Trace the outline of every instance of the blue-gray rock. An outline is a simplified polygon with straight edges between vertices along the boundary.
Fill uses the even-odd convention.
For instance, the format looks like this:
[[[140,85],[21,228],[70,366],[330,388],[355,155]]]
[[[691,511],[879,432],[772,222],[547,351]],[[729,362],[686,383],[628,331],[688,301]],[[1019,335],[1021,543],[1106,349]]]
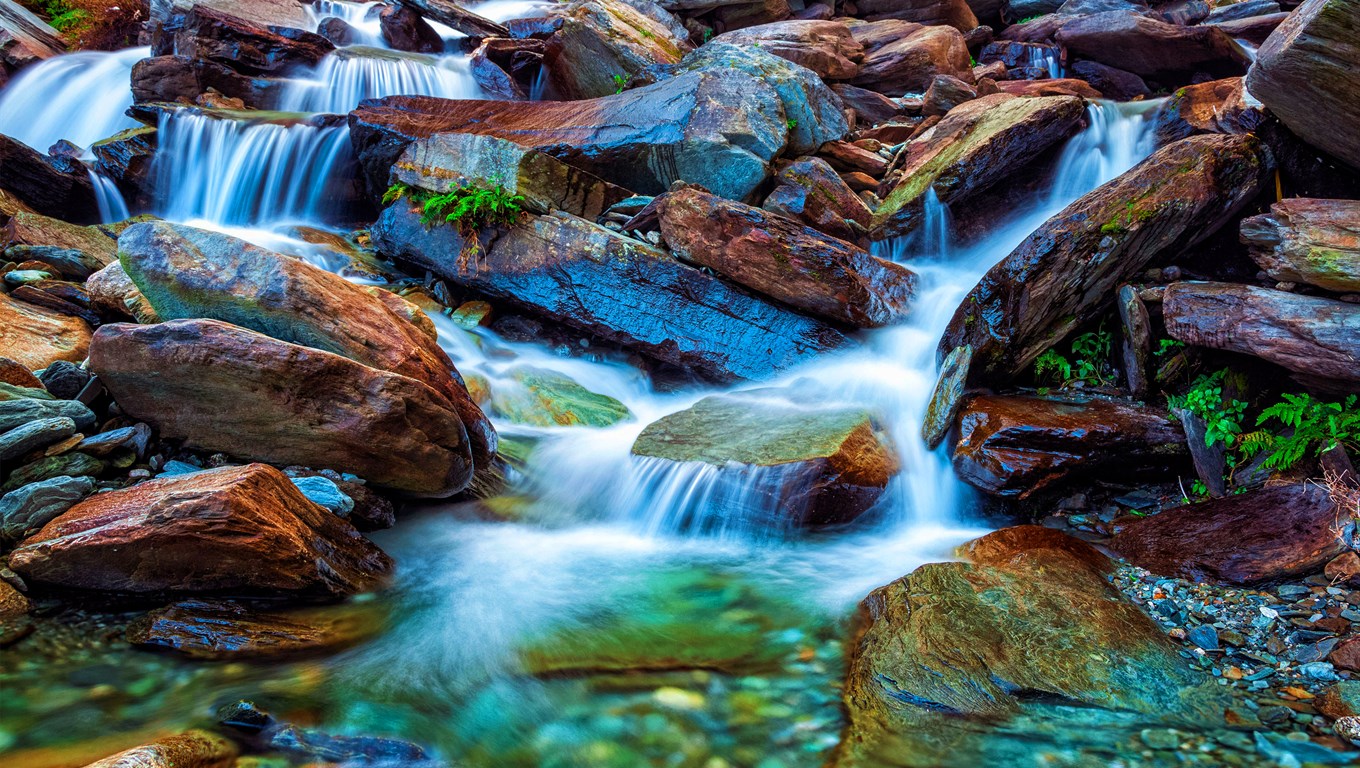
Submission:
[[[163,475],[183,475],[203,471],[204,468],[178,460],[170,460],[165,463],[160,474]]]
[[[9,430],[0,433],[0,462],[6,462],[20,457],[32,451],[54,444],[75,434],[77,429],[73,419],[66,417],[55,417],[35,420]]]
[[[1198,647],[1207,651],[1212,650],[1218,650],[1220,647],[1218,635],[1216,629],[1210,625],[1201,625],[1189,631],[1186,637]]]
[[[1325,682],[1333,681],[1339,679],[1332,664],[1328,662],[1318,661],[1304,664],[1299,667],[1299,671],[1307,678]]]
[[[322,476],[292,477],[291,482],[311,501],[329,510],[341,518],[346,517],[353,511],[355,504],[354,500],[343,492],[339,488],[332,480]]]
[[[95,490],[95,481],[88,477],[60,476],[21,487],[0,497],[0,539],[7,541],[16,541],[23,538],[26,533],[36,530],[67,510]]]
[[[145,457],[152,432],[147,425],[140,423],[131,426],[112,430],[87,437],[74,449],[99,458],[105,458],[120,453],[130,452],[137,458]]]
[[[4,253],[6,259],[19,263],[34,260],[43,262],[57,269],[65,277],[77,280],[83,280],[106,265],[99,258],[77,249],[46,245],[20,245],[11,245]]]
[[[0,432],[4,432],[26,423],[41,419],[60,417],[66,417],[73,420],[78,431],[93,427],[96,421],[95,414],[82,403],[66,400],[42,400],[31,398],[20,398],[0,402]]]

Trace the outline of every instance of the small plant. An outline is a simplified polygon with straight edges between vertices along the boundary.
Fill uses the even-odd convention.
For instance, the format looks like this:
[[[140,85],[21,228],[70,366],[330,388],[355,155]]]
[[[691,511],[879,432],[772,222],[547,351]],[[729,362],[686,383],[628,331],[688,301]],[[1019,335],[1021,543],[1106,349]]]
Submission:
[[[1292,431],[1287,435],[1270,434],[1270,439],[1254,439],[1253,443],[1269,451],[1263,466],[1279,469],[1290,469],[1307,456],[1316,456],[1341,444],[1355,448],[1360,441],[1360,411],[1357,407],[1357,395],[1350,395],[1342,402],[1322,402],[1306,394],[1282,394],[1282,401],[1263,410],[1256,422],[1258,427],[1273,419]]]
[[[642,37],[650,40],[655,38],[655,35],[650,30],[644,29],[639,29],[638,31]]]
[[[970,53],[970,67],[976,67],[977,65],[977,61]]]
[[[512,193],[499,183],[488,184],[475,183],[444,193],[436,194],[400,183],[393,184],[384,194],[382,203],[387,204],[405,198],[421,209],[421,222],[428,227],[443,223],[452,224],[457,228],[464,241],[463,249],[458,262],[460,269],[465,269],[470,258],[480,252],[479,232],[490,227],[509,227],[523,218],[525,197]]]
[[[797,128],[799,122],[795,119],[791,118],[786,120],[786,126],[788,130],[792,130]]]
[[[705,28],[702,35],[702,42],[706,43],[712,38],[714,34],[714,30],[711,28]]]
[[[1035,359],[1035,377],[1041,381],[1055,381],[1064,385],[1077,382],[1095,385],[1107,385],[1113,382],[1113,372],[1108,364],[1113,338],[1103,325],[1097,331],[1085,333],[1074,338],[1070,346],[1071,359],[1050,348]]]
[[[1159,339],[1158,348],[1154,353],[1159,358],[1172,354],[1178,350],[1185,347],[1184,342],[1174,339]]]
[[[1220,443],[1227,447],[1232,447],[1242,432],[1242,422],[1247,406],[1246,402],[1235,399],[1224,402],[1224,383],[1228,373],[1227,368],[1210,374],[1200,375],[1184,395],[1169,398],[1168,403],[1173,413],[1178,410],[1185,410],[1201,419],[1205,425],[1205,447],[1212,447]]]
[[[615,90],[614,92],[616,95],[622,93],[627,83],[627,79],[624,75],[616,74],[613,77],[613,81],[615,85]]]

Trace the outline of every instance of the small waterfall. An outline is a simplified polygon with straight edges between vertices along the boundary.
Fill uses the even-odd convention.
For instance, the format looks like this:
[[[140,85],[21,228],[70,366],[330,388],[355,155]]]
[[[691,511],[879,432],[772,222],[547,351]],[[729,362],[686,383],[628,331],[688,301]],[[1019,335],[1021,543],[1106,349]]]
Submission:
[[[110,223],[122,221],[130,217],[130,211],[125,201],[113,180],[92,169],[89,174],[95,193],[101,223]]]
[[[426,95],[452,99],[481,98],[481,93],[471,73],[468,59],[463,56],[434,57],[415,54],[396,54],[374,48],[350,47],[330,54],[318,64],[311,75],[290,80],[281,98],[280,109],[287,111],[341,113],[349,112],[365,99],[394,95]]]
[[[353,31],[351,44],[378,47],[386,47],[376,9],[381,8],[382,2],[346,2],[342,0],[317,0],[306,7],[311,31],[316,31],[326,18],[336,18],[345,22]]]
[[[1047,71],[1049,78],[1056,79],[1064,77],[1065,73],[1059,57],[1059,53],[1057,49],[1044,46],[1026,46],[1026,63],[1027,67]]]
[[[133,103],[130,87],[131,69],[136,62],[150,54],[150,48],[131,48],[114,52],[80,52],[54,57],[27,68],[0,92],[0,132],[41,151],[64,139],[83,148],[137,124],[124,113]]]

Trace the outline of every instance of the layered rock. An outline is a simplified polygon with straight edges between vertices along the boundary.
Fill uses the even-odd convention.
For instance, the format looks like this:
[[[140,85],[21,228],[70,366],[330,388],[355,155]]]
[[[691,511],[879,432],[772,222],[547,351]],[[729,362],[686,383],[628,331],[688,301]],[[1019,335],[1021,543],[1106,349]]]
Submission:
[[[403,5],[411,7],[420,12],[422,16],[450,27],[472,38],[493,37],[509,37],[509,32],[503,25],[485,18],[449,0],[399,0]]]
[[[274,26],[240,17],[234,3],[229,12],[198,3],[188,8],[174,7],[158,29],[152,48],[152,56],[173,55],[220,64],[243,74],[255,76],[283,76],[290,68],[315,65],[327,54],[334,50],[334,46],[323,37],[296,27]]]
[[[191,730],[180,734],[163,737],[149,743],[126,750],[89,764],[86,768],[195,768],[230,768],[235,764],[239,749],[233,742],[219,735],[201,730]]]
[[[1245,52],[1224,31],[1212,26],[1181,26],[1160,21],[1135,12],[1113,11],[1078,18],[1063,25],[1054,38],[1072,55],[1102,63],[1146,77],[1175,78],[1201,72],[1221,77],[1244,74],[1250,61]]]
[[[0,4],[0,66],[0,75],[5,75],[5,70],[15,71],[65,52],[66,45],[57,31],[19,4],[13,2]],[[0,86],[5,79],[0,76]]]
[[[216,600],[186,600],[151,612],[133,622],[125,633],[129,642],[142,648],[173,651],[186,657],[203,660],[268,659],[338,651],[362,641],[378,630],[379,623],[372,611],[353,606],[295,609],[287,611],[256,611],[236,601]]]
[[[283,88],[283,81],[240,74],[224,63],[181,55],[168,54],[140,59],[132,68],[131,86],[135,103],[194,101],[202,94],[214,90],[226,97],[241,100],[245,106],[253,108],[266,108],[276,104]]]
[[[557,28],[547,39],[543,60],[553,92],[557,97],[570,100],[595,98],[617,93],[621,85],[651,65],[678,63],[690,46],[686,39],[675,37],[668,26],[653,19],[621,0],[574,0],[567,4],[554,7],[548,14]]]
[[[769,211],[801,222],[834,237],[852,242],[860,240],[871,223],[872,213],[862,199],[851,190],[831,166],[823,159],[816,157],[799,158],[783,167],[774,178],[775,187],[761,205]]]
[[[8,222],[3,231],[3,242],[10,247],[17,245],[48,246],[82,251],[103,264],[108,264],[116,259],[116,236],[110,226],[79,226],[59,219],[29,211],[21,211],[8,215]]]
[[[849,80],[859,73],[859,62],[863,57],[863,46],[851,36],[850,29],[843,23],[832,21],[804,20],[788,20],[725,33],[714,38],[713,42],[744,46],[758,46],[771,53],[808,69],[827,80]]]
[[[1177,91],[1157,113],[1156,137],[1164,143],[1180,139],[1198,133],[1216,133],[1243,134],[1253,132],[1267,116],[1261,105],[1246,92],[1242,78],[1234,77],[1188,86]]]
[[[354,473],[373,483],[416,496],[448,496],[468,485],[473,469],[471,450],[461,419],[446,398],[420,381],[369,367],[331,353],[278,341],[258,333],[211,320],[176,320],[152,326],[106,325],[99,330],[90,349],[90,368],[98,375],[124,411],[157,428],[163,438],[183,439],[187,446],[285,465],[299,465]]]
[[[955,76],[966,82],[973,82],[971,59],[964,37],[958,30],[945,26],[919,26],[906,21],[888,20],[851,26],[852,35],[864,46],[865,56],[858,75],[851,80],[852,84],[892,96],[924,92],[934,75],[945,74]]]
[[[1345,200],[1294,199],[1280,200],[1271,206],[1270,213],[1244,219],[1241,224],[1241,239],[1258,265],[1274,280],[1304,283],[1339,293],[1360,292],[1360,202]]]
[[[80,162],[68,159],[50,157],[16,140],[0,134],[0,188],[21,200],[32,210],[42,214],[80,223],[98,221],[98,211],[93,188],[88,172]]]
[[[281,472],[265,465],[255,464],[178,475],[146,482],[125,489],[91,496],[47,524],[10,555],[9,566],[29,580],[71,588],[138,593],[236,591],[343,595],[369,590],[381,585],[393,566],[391,560],[344,521],[306,499]]]
[[[978,20],[968,0],[862,0],[856,3],[857,15],[870,21],[885,19],[898,19],[930,26],[947,25],[955,28],[962,32],[967,32],[978,26]]]
[[[0,356],[16,361],[31,370],[41,370],[56,360],[83,361],[89,348],[92,332],[88,324],[82,319],[61,314],[12,298],[10,294],[0,293]]]

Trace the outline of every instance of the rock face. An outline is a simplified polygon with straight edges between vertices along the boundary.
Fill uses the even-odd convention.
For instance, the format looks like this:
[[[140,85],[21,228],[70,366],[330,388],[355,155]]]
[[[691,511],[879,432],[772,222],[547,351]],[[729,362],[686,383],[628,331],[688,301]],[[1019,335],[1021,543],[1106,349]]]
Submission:
[[[200,730],[191,730],[177,735],[164,737],[150,743],[127,750],[89,764],[86,768],[230,768],[234,765],[239,750],[233,742],[219,735]]]
[[[1360,306],[1327,298],[1307,296],[1239,284],[1184,282],[1167,286],[1163,306],[1168,335],[1189,344],[1253,355],[1277,364],[1306,379],[1331,382],[1351,391],[1360,380]]]
[[[1023,498],[1077,475],[1116,468],[1123,472],[1185,458],[1185,436],[1179,424],[1168,418],[1165,410],[1122,401],[1095,398],[1066,400],[1040,397],[980,395],[965,400],[958,418],[959,439],[953,453],[953,465],[963,481],[996,496]]]
[[[467,486],[473,469],[468,437],[457,413],[444,397],[420,381],[368,367],[331,353],[278,341],[254,332],[211,320],[176,320],[152,326],[106,325],[99,330],[90,349],[90,365],[124,411],[157,428],[164,438],[184,439],[187,446],[270,462],[352,472],[373,483],[416,496],[448,496]]]
[[[255,76],[282,76],[293,67],[314,65],[335,48],[331,43],[319,35],[296,28],[273,26],[251,21],[200,3],[188,8],[173,7],[165,22],[158,28],[152,48],[152,56],[174,55],[221,64],[243,74]]]
[[[1156,134],[1159,141],[1164,143],[1187,137],[1196,133],[1249,133],[1259,126],[1266,116],[1261,106],[1245,90],[1243,78],[1234,77],[1188,86],[1177,91],[1158,112]]]
[[[50,157],[16,140],[0,134],[0,189],[13,194],[38,213],[80,223],[98,222],[98,211],[89,174],[81,163],[67,159]]]
[[[231,98],[240,99],[248,107],[265,108],[275,103],[282,89],[282,81],[251,77],[238,73],[223,63],[175,55],[166,55],[145,58],[134,64],[130,78],[135,103],[193,101],[211,89]]]
[[[615,93],[619,90],[618,78],[625,82],[652,65],[678,63],[690,46],[685,39],[675,37],[668,26],[653,19],[621,0],[574,0],[567,4],[555,7],[549,13],[557,27],[547,39],[543,60],[553,92],[559,98],[570,100],[596,98]]]
[[[87,323],[79,318],[56,313],[23,301],[14,300],[9,294],[0,293],[0,356],[13,360],[31,370],[41,370],[56,360],[83,361],[87,353],[92,333]]]
[[[968,0],[863,0],[855,5],[859,15],[868,20],[875,21],[882,19],[899,19],[930,26],[949,25],[965,33],[978,26],[978,20]]]
[[[378,627],[371,613],[350,605],[268,612],[251,610],[239,602],[220,600],[187,600],[153,611],[133,622],[127,630],[127,641],[143,648],[172,651],[190,658],[208,660],[253,659],[291,657],[311,653],[338,651],[370,636]]]
[[[741,396],[716,396],[707,398],[688,409],[663,418],[647,426],[633,444],[632,454],[678,462],[701,462],[721,467],[737,464],[756,470],[765,469],[777,472],[779,511],[792,525],[810,527],[850,522],[874,506],[900,465],[871,415],[858,409],[820,409]]]
[[[373,244],[385,255],[410,261],[460,285],[513,302],[529,310],[714,380],[764,379],[826,351],[848,344],[848,338],[832,327],[755,298],[702,271],[681,264],[669,254],[580,219],[561,214],[534,216],[486,245],[476,269],[461,270],[455,263],[465,244],[455,227],[423,227],[418,213],[401,201],[387,208],[372,229]]]
[[[6,70],[17,70],[40,61],[65,52],[65,44],[57,31],[18,3],[8,2],[0,5],[0,85]]]
[[[781,169],[775,178],[775,188],[766,198],[762,205],[766,210],[799,221],[834,237],[849,241],[858,241],[871,222],[872,213],[862,199],[855,194],[825,160],[815,157],[799,158]]]
[[[46,525],[10,555],[10,567],[31,580],[72,588],[124,592],[168,592],[243,591],[346,595],[378,587],[392,569],[391,560],[344,521],[306,499],[281,472],[265,465],[254,464],[173,476],[90,497]]]
[[[849,28],[841,22],[810,20],[789,20],[728,32],[714,38],[713,42],[744,46],[756,45],[775,55],[807,68],[826,80],[849,80],[859,73],[859,62],[863,57],[863,46],[851,36]]]
[[[1241,225],[1241,240],[1248,246],[1252,259],[1275,280],[1304,283],[1339,293],[1360,292],[1360,202],[1345,200],[1294,199],[1283,200],[1272,205],[1270,213],[1244,219]]]
[[[864,46],[865,56],[858,75],[850,81],[854,85],[893,96],[924,92],[935,75],[943,74],[955,76],[966,82],[972,82],[973,78],[967,44],[959,30],[944,26],[925,27],[902,21],[889,20],[851,26],[852,35]]]
[[[1160,575],[1224,584],[1243,585],[1259,584],[1314,572],[1345,549],[1336,528],[1338,511],[1325,490],[1312,482],[1294,485],[1278,486],[1184,506],[1131,522],[1107,543],[1110,548],[1132,563]]]
[[[1301,138],[1360,169],[1360,104],[1354,96],[1360,87],[1360,47],[1355,44],[1355,5],[1345,0],[1306,0],[1276,29],[1259,49],[1256,62],[1247,74],[1247,88]]]
[[[1250,61],[1244,51],[1224,31],[1212,26],[1181,26],[1160,21],[1136,12],[1114,11],[1077,18],[1062,25],[1055,38],[1071,55],[1095,61],[1146,77],[1177,77],[1200,72],[1222,77],[1244,74]]]
[[[1130,171],[1077,200],[1038,229],[987,274],[962,302],[940,342],[940,357],[966,343],[974,347],[973,374],[1001,381],[1021,371],[1045,350],[1113,301],[1115,287],[1137,275],[1160,254],[1175,254],[1209,236],[1260,191],[1271,168],[1268,155],[1253,136],[1194,136],[1162,148]]]
[[[927,193],[933,188],[940,202],[955,205],[1007,177],[1083,127],[1084,104],[1080,98],[1066,96],[1027,98],[995,93],[957,107],[929,131],[908,143],[900,179],[874,214],[873,231],[875,239],[899,235],[913,230],[922,220]]]
[[[662,235],[673,253],[683,260],[706,267],[739,284],[808,313],[858,327],[878,327],[899,321],[907,315],[916,277],[904,267],[873,256],[855,246],[766,211],[722,199],[697,189],[687,188],[658,198],[657,207]]]

